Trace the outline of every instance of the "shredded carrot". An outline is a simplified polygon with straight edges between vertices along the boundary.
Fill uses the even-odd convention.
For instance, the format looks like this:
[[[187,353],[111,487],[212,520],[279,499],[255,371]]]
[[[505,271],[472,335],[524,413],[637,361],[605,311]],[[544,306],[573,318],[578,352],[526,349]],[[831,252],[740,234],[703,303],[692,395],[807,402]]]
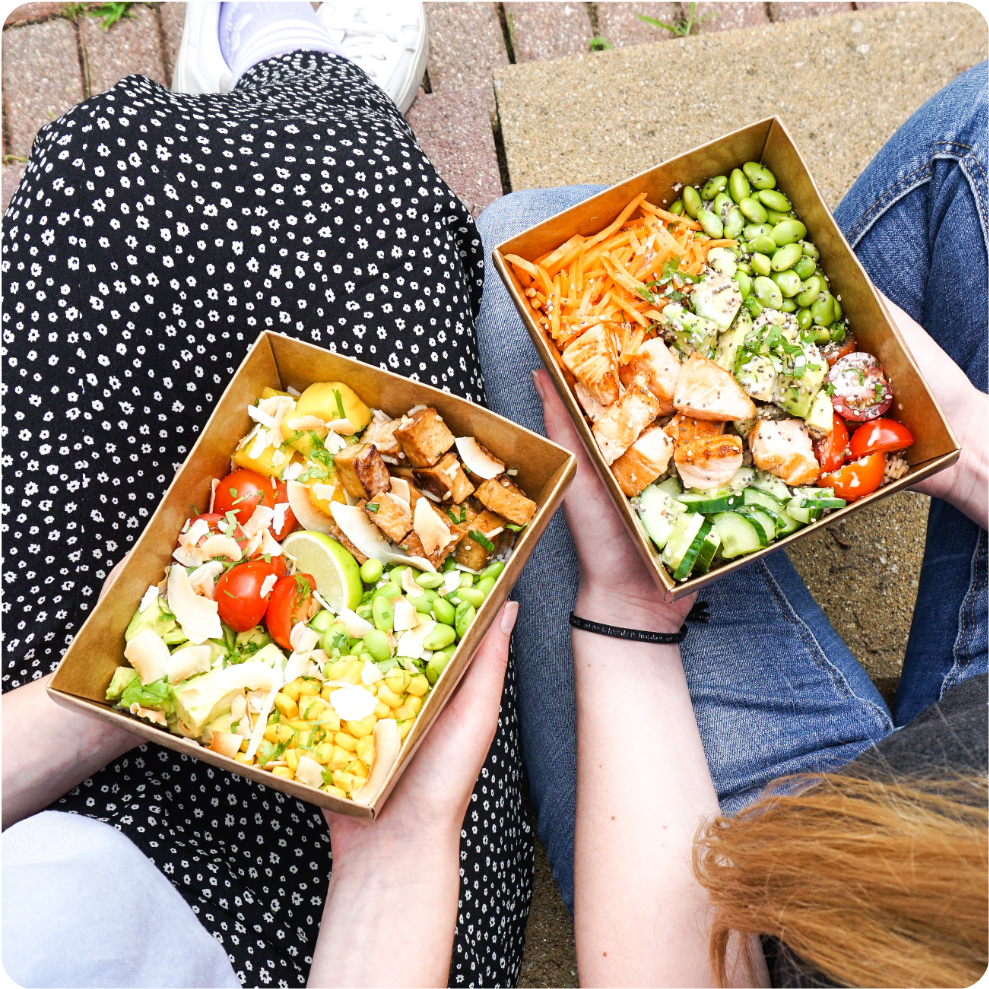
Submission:
[[[641,205],[642,209],[651,213],[670,223],[680,224],[691,230],[702,230],[701,225],[687,216],[680,215],[669,212],[644,201]]]

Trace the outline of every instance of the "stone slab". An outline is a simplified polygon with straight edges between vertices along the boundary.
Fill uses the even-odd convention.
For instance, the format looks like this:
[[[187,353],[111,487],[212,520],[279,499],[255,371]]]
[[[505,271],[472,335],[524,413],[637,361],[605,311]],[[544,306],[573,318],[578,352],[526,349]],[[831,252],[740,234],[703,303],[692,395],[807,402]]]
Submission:
[[[766,10],[766,4],[759,2],[696,2],[695,19],[697,33],[710,33],[719,31],[761,26],[769,22]]]
[[[448,184],[475,217],[483,208],[502,195],[502,186],[488,110],[488,94],[482,85],[428,95],[421,91],[406,116],[423,150]]]
[[[641,20],[634,15],[641,14],[669,24],[677,23],[683,13],[679,2],[637,3],[596,3],[598,33],[616,47],[623,47],[658,42],[674,37],[669,31]]]
[[[159,5],[159,15],[162,29],[163,45],[163,60],[167,81],[166,85],[171,86],[172,76],[184,26],[186,3],[182,2],[164,2]]]
[[[4,29],[17,25],[38,22],[61,13],[62,4],[57,2],[34,2],[19,5],[8,14],[3,25]]]
[[[61,18],[14,28],[3,33],[2,75],[9,144],[4,153],[27,158],[34,138],[41,126],[55,119],[85,97],[79,62],[74,24]]]
[[[26,162],[15,162],[10,164],[2,164],[2,193],[0,207],[0,213],[5,212],[16,189],[26,169]]]
[[[497,7],[495,3],[431,2],[425,4],[429,39],[429,55],[427,71],[432,93],[443,92],[479,85],[487,86],[489,115],[493,127],[498,120],[492,84],[493,70],[509,63],[504,37]]]
[[[593,34],[586,3],[565,0],[565,2],[545,3],[521,2],[503,4],[513,46],[515,61],[519,63],[553,59],[575,53],[588,52],[590,40]]]
[[[88,65],[90,92],[94,95],[105,91],[129,74],[141,74],[166,85],[166,77],[161,48],[159,23],[156,10],[142,5],[136,5],[131,8],[132,16],[121,20],[106,30],[97,18],[81,17],[78,23],[80,39]]]
[[[824,2],[808,2],[808,0],[795,0],[795,2],[772,2],[768,4],[771,18],[773,22],[783,22],[806,18],[811,18],[852,11],[852,3]]]

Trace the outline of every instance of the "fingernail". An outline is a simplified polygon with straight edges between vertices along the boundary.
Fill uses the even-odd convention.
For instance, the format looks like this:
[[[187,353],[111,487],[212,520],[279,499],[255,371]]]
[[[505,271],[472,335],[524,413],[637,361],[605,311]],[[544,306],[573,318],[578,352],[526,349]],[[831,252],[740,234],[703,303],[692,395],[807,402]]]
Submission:
[[[543,386],[537,371],[533,370],[532,375],[534,387],[541,400],[545,400]]]
[[[510,600],[506,604],[503,610],[501,621],[501,629],[503,633],[507,635],[511,634],[516,621],[518,610],[518,603]]]

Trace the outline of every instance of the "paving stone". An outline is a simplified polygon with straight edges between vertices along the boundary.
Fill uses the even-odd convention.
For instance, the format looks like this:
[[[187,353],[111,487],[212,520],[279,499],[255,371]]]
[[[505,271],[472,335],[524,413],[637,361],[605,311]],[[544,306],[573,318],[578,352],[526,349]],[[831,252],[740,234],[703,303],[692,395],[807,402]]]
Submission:
[[[719,31],[761,26],[767,23],[769,19],[766,12],[766,4],[759,2],[697,2],[695,10],[695,23],[697,23],[697,33],[709,33]]]
[[[167,81],[166,85],[170,86],[184,25],[186,6],[185,2],[164,2],[159,5],[159,13],[164,41],[163,59]]]
[[[140,74],[164,84],[166,79],[161,49],[159,25],[156,11],[146,6],[136,5],[131,8],[133,16],[119,21],[108,29],[104,29],[100,21],[94,18],[84,17],[79,20],[79,30],[84,56],[87,60],[91,93],[95,95],[110,88],[127,75]]]
[[[5,29],[13,26],[40,21],[59,14],[63,4],[55,2],[35,2],[18,5],[6,18],[3,25]]]
[[[5,211],[26,169],[26,163],[21,162],[2,165],[2,202],[0,209],[0,213]]]
[[[519,2],[504,4],[510,34],[517,63],[551,59],[571,54],[589,51],[589,43],[593,34],[586,4],[581,2],[566,2],[546,3]]]
[[[605,38],[616,47],[622,47],[657,42],[673,37],[671,33],[660,27],[644,22],[634,15],[641,14],[673,25],[681,18],[682,10],[679,2],[640,3],[604,2],[596,5],[598,35]]]
[[[775,22],[784,22],[798,19],[818,17],[832,14],[848,12],[852,9],[852,3],[824,2],[802,2],[802,0],[796,0],[796,2],[772,2],[768,4],[771,19]]]
[[[54,19],[41,23],[26,25],[4,32],[3,41],[2,76],[10,146],[5,149],[6,153],[22,157],[28,157],[35,135],[40,127],[55,119],[84,98],[74,26],[69,20]]]
[[[834,207],[876,152],[912,112],[956,76],[987,57],[986,21],[971,5],[954,3],[893,6],[824,18],[810,18],[735,31],[713,33],[545,63],[518,64],[496,71],[496,85],[507,165],[513,189],[597,182],[611,184],[750,122],[774,114],[780,115],[800,148],[827,202]],[[909,628],[926,525],[926,501],[916,495],[900,494],[844,522],[837,532],[851,547],[841,547],[829,530],[796,543],[790,555],[818,602],[877,682],[896,677]],[[795,53],[787,60],[767,59],[766,51]],[[744,87],[724,87],[725,77],[746,79]],[[821,85],[826,79],[840,80],[840,85]]]
[[[425,4],[429,39],[429,57],[427,69],[431,91],[442,92],[480,85],[487,86],[489,115],[493,127],[497,121],[497,113],[492,84],[493,68],[508,64],[508,57],[497,7],[495,3],[431,2]]]
[[[448,92],[427,94],[421,91],[407,114],[407,118],[422,148],[440,174],[475,217],[491,202],[502,195],[501,179],[488,111],[486,87],[476,86]]]

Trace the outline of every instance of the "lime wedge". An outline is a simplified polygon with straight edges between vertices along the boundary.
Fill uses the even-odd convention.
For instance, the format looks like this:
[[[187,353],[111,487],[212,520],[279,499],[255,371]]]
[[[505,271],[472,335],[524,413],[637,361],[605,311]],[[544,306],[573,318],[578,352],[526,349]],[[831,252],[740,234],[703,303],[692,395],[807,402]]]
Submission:
[[[337,612],[344,607],[354,610],[360,605],[364,590],[357,560],[341,544],[325,534],[308,530],[292,532],[282,543],[284,553],[295,561],[298,571],[310,574],[314,578],[317,590],[331,608]]]

